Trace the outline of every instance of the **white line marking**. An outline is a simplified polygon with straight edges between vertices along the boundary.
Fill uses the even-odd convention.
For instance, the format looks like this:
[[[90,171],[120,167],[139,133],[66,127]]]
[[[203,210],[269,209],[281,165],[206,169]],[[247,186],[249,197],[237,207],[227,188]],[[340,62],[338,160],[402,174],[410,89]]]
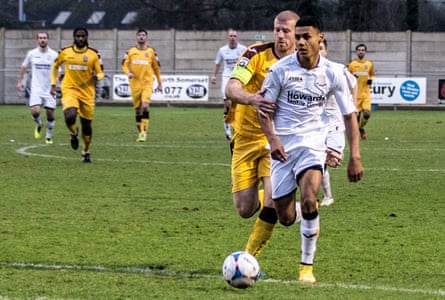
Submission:
[[[205,162],[199,163],[183,161],[176,162],[168,161],[146,160],[130,160],[114,159],[98,158],[94,158],[94,160],[108,162],[142,163],[153,164],[177,165],[192,165],[213,166],[230,167],[230,163],[219,163]],[[41,154],[29,152],[30,150],[42,147],[47,147],[47,145],[30,145],[17,149],[16,152],[23,155],[30,156],[49,158],[55,158],[69,160],[80,160],[80,158],[59,156],[57,155]]]
[[[40,263],[8,262],[0,262],[1,266],[13,268],[24,269],[55,270],[63,270],[86,271],[99,272],[122,273],[137,273],[149,275],[153,275],[188,278],[206,278],[223,280],[221,275],[202,274],[186,272],[177,272],[164,269],[158,269],[150,267],[117,267],[95,266],[69,265],[45,264]],[[401,293],[432,295],[445,297],[445,290],[435,290],[413,289],[384,286],[377,286],[337,283],[317,283],[311,286],[318,288],[331,288],[333,287],[346,289],[365,290],[374,290]],[[261,283],[294,284],[302,285],[303,284],[295,280],[282,280],[270,278],[266,279],[260,279]]]
[[[116,159],[98,158],[94,160],[108,162],[142,163],[153,164],[176,165],[195,165],[210,166],[231,167],[231,163],[205,162],[199,163],[183,161],[177,162],[166,161],[148,160],[126,160]],[[69,160],[80,160],[80,158],[73,157],[69,157],[54,155],[33,153],[28,151],[34,149],[42,147],[47,147],[47,145],[27,145],[16,150],[16,152],[23,155],[47,158],[55,158]],[[365,167],[365,171],[402,172],[400,171],[406,172],[410,171],[417,172],[428,172],[445,173],[445,169],[423,169],[419,168],[415,169],[405,169],[403,170],[399,168],[369,168]],[[170,148],[196,148],[196,146],[190,145],[186,146],[176,145],[152,145],[152,147],[163,148],[163,147]],[[107,144],[107,146],[126,147],[130,147],[130,145],[117,145]],[[339,167],[336,169],[345,170],[345,167]],[[58,144],[61,146],[67,146],[67,144]],[[131,146],[134,147],[139,147],[137,146]]]

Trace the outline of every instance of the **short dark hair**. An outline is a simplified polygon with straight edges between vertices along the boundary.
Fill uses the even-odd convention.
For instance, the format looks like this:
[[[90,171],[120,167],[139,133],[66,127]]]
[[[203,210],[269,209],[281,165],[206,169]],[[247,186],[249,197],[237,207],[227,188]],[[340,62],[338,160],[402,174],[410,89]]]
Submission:
[[[143,33],[147,34],[147,30],[143,29],[144,28],[140,28],[138,29],[136,34],[140,33],[141,32],[145,32]]]
[[[364,47],[366,52],[367,50],[367,46],[363,43],[359,44],[355,47],[356,52],[357,51],[359,47]]]
[[[320,31],[322,31],[322,27],[320,21],[316,18],[313,16],[303,16],[297,21],[296,26],[297,27],[303,27],[308,26],[313,27],[319,30]]]
[[[84,31],[87,37],[88,35],[88,30],[86,28],[82,27],[78,27],[74,29],[73,32],[73,37],[75,37],[78,31]]]

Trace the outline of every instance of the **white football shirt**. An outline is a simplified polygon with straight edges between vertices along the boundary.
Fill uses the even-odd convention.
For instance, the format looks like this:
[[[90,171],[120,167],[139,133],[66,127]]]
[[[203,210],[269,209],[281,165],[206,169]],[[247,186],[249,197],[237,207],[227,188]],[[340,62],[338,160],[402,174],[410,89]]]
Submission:
[[[28,52],[21,66],[27,68],[31,65],[31,73],[32,77],[31,82],[31,94],[45,95],[49,95],[51,86],[50,77],[52,65],[58,55],[56,51],[53,50],[48,47],[46,52],[40,52],[40,46],[29,51]]]

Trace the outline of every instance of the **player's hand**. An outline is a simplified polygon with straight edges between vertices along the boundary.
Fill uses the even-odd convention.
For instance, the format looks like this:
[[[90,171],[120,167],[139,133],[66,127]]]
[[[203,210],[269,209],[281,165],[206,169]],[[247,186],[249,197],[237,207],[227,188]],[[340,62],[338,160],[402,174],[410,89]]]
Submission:
[[[128,78],[131,79],[134,77],[134,74],[130,72],[128,73],[127,74]]]
[[[342,161],[343,158],[341,154],[331,149],[327,149],[326,152],[327,154],[325,163],[330,167],[335,168],[341,165]]]
[[[155,91],[156,92],[162,92],[163,88],[161,83],[159,83]]]
[[[270,147],[270,151],[272,159],[277,160],[281,162],[285,162],[286,161],[288,156],[284,149],[284,148],[281,142],[278,138],[279,137],[274,137],[269,143]]]
[[[20,91],[22,91],[24,87],[22,82],[20,82],[22,81],[18,82],[17,86],[17,90]]]
[[[56,95],[57,90],[56,89],[56,85],[51,85],[50,94],[54,96]]]
[[[216,76],[211,76],[210,80],[212,84],[216,84]]]
[[[260,113],[261,116],[265,117],[269,115],[270,114],[275,112],[275,103],[273,100],[269,99],[265,99],[264,96],[265,90],[263,89],[258,92],[252,96],[249,102],[252,106],[254,106],[256,110]]]
[[[372,82],[374,82],[370,79],[368,79],[367,82],[368,85],[372,85]]]
[[[362,164],[360,158],[350,158],[348,164],[347,174],[350,182],[356,182],[360,181],[364,174],[364,172]]]

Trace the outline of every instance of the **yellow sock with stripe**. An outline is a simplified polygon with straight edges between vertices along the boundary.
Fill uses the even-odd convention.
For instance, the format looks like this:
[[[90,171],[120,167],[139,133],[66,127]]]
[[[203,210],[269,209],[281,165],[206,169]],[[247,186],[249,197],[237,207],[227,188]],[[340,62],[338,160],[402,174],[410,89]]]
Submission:
[[[82,141],[83,139],[82,150],[85,152],[89,152],[89,148],[91,143],[92,136],[90,134],[89,136],[82,134]]]
[[[277,216],[274,208],[264,207],[261,211],[253,227],[246,246],[246,251],[251,254],[255,256],[259,255],[262,250],[266,245],[270,239],[272,235],[274,227],[277,221]]]

